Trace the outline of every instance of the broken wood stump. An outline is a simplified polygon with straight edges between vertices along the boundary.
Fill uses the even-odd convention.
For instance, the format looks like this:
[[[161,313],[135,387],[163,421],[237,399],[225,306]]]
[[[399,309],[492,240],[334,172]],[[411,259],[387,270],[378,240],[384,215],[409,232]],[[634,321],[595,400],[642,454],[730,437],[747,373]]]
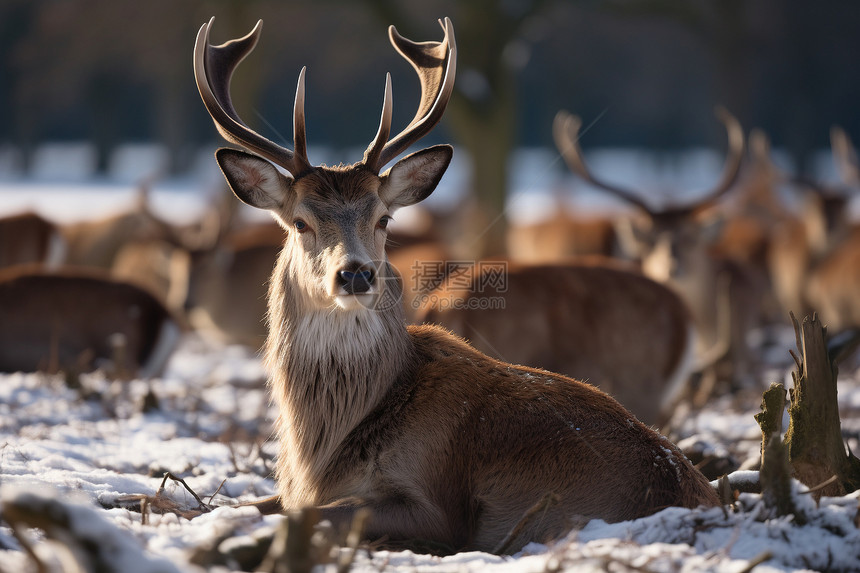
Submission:
[[[792,371],[793,387],[789,394],[789,424],[784,441],[793,477],[811,489],[817,500],[821,496],[841,496],[860,488],[860,460],[851,453],[843,440],[838,407],[836,382],[838,370],[827,349],[826,329],[816,315],[805,317],[801,323],[791,314],[797,340],[797,352],[789,351],[796,362],[796,370]],[[773,384],[763,395],[762,412],[755,417],[763,433],[763,455],[772,437],[781,433],[785,391],[781,384]]]

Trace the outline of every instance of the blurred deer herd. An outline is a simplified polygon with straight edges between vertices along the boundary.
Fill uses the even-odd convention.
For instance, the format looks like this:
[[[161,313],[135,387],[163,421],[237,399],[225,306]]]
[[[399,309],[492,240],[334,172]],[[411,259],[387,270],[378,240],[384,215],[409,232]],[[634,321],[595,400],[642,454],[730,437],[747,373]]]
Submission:
[[[817,312],[832,333],[860,328],[860,226],[851,219],[848,204],[860,189],[860,164],[849,137],[837,127],[831,131],[832,156],[842,181],[827,184],[780,170],[773,161],[767,136],[755,129],[747,136],[727,110],[718,111],[729,135],[724,169],[712,189],[693,201],[654,205],[646,189],[625,189],[606,182],[613,174],[591,172],[578,143],[579,119],[560,111],[552,128],[559,152],[575,175],[631,207],[608,215],[572,214],[560,209],[544,221],[510,227],[507,250],[491,260],[505,263],[503,281],[482,280],[482,261],[464,264],[453,246],[456,214],[421,210],[413,228],[397,228],[389,234],[388,257],[403,278],[403,305],[410,321],[441,323],[493,358],[547,369],[590,382],[611,394],[648,424],[665,425],[681,401],[700,404],[715,394],[745,389],[762,390],[762,361],[753,344],[756,336],[772,325],[788,324],[789,310],[799,315]],[[151,211],[146,187],[141,189],[134,209],[107,219],[60,225],[31,212],[0,218],[0,371],[88,371],[98,368],[126,376],[157,376],[185,331],[198,330],[223,342],[259,349],[266,335],[266,285],[283,240],[283,231],[274,223],[247,222],[223,205],[215,205],[197,222],[183,226],[167,223]],[[481,304],[494,296],[502,305]],[[237,203],[224,191],[225,204]]]

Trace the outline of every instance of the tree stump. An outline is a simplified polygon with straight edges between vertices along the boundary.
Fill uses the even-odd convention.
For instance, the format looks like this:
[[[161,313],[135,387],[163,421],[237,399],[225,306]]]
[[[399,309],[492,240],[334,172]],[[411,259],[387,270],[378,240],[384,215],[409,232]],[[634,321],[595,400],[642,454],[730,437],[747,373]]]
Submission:
[[[836,476],[836,480],[815,492],[816,498],[822,495],[840,496],[860,488],[860,460],[849,451],[843,440],[838,409],[836,384],[837,367],[828,355],[826,340],[826,330],[816,316],[803,318],[802,324],[791,314],[796,334],[798,354],[791,352],[798,368],[792,372],[794,387],[790,393],[789,424],[785,439],[789,457],[795,478],[810,488],[814,488]]]

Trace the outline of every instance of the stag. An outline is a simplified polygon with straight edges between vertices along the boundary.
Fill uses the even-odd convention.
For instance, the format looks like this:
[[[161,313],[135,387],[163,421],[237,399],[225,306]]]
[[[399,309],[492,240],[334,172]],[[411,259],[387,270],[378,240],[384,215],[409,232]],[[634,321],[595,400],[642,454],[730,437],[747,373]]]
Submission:
[[[860,327],[860,303],[857,296],[860,291],[860,226],[850,218],[848,205],[858,194],[860,187],[860,165],[850,140],[843,130],[835,127],[831,132],[831,145],[835,162],[842,180],[841,184],[829,185],[803,177],[795,177],[794,181],[810,192],[811,208],[805,210],[807,234],[810,242],[806,264],[805,282],[803,286],[802,298],[808,308],[819,312],[824,322],[834,331]]]
[[[337,524],[350,520],[361,507],[371,511],[364,537],[406,543],[422,540],[449,550],[515,551],[531,540],[547,540],[563,534],[579,519],[623,520],[649,514],[668,506],[718,505],[713,488],[672,443],[642,423],[609,396],[584,383],[541,370],[511,365],[489,358],[445,330],[430,325],[406,326],[400,303],[401,285],[385,256],[388,223],[395,209],[424,200],[436,187],[454,154],[451,145],[436,145],[405,156],[384,172],[380,170],[431,130],[440,119],[453,90],[457,51],[451,22],[443,20],[443,41],[416,43],[389,29],[390,42],[414,67],[422,84],[419,108],[411,123],[391,138],[391,76],[386,77],[382,116],[377,134],[359,162],[352,165],[312,166],[307,157],[304,109],[305,69],[300,72],[293,114],[293,151],[267,140],[244,124],[232,105],[228,87],[233,70],[259,40],[261,21],[247,36],[215,47],[208,42],[213,20],[201,27],[195,48],[194,67],[200,94],[221,135],[246,150],[218,149],[215,157],[236,197],[250,205],[270,211],[285,230],[284,244],[270,281],[265,359],[279,416],[276,422],[280,444],[276,473],[282,508],[318,506],[323,517]]]
[[[728,258],[715,256],[712,247],[719,235],[720,221],[714,219],[717,204],[736,182],[744,153],[744,135],[739,122],[724,109],[718,108],[718,114],[728,133],[729,148],[720,179],[714,187],[695,200],[667,205],[661,208],[655,208],[642,198],[642,193],[626,189],[597,178],[587,167],[579,142],[580,119],[564,111],[557,113],[553,129],[556,144],[570,169],[583,180],[634,206],[643,215],[645,224],[627,233],[638,249],[636,257],[640,259],[645,274],[676,289],[691,309],[700,335],[700,356],[714,357],[725,350],[726,377],[734,384],[752,383],[751,360],[746,343],[748,333],[761,323],[760,299],[766,287],[748,268]]]

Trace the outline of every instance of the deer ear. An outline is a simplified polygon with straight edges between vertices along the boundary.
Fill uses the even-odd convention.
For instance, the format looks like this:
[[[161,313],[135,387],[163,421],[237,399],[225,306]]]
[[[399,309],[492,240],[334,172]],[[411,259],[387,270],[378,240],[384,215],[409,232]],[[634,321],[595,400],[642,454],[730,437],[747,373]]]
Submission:
[[[293,180],[283,175],[269,162],[257,156],[241,151],[228,148],[221,148],[216,151],[216,160],[233,192],[240,200],[249,205],[260,209],[277,210],[283,205],[285,196],[292,184]]]
[[[451,161],[453,154],[453,148],[449,145],[438,145],[410,154],[402,159],[380,176],[382,180],[382,184],[379,190],[379,197],[392,209],[417,203],[428,197],[436,187]]]

